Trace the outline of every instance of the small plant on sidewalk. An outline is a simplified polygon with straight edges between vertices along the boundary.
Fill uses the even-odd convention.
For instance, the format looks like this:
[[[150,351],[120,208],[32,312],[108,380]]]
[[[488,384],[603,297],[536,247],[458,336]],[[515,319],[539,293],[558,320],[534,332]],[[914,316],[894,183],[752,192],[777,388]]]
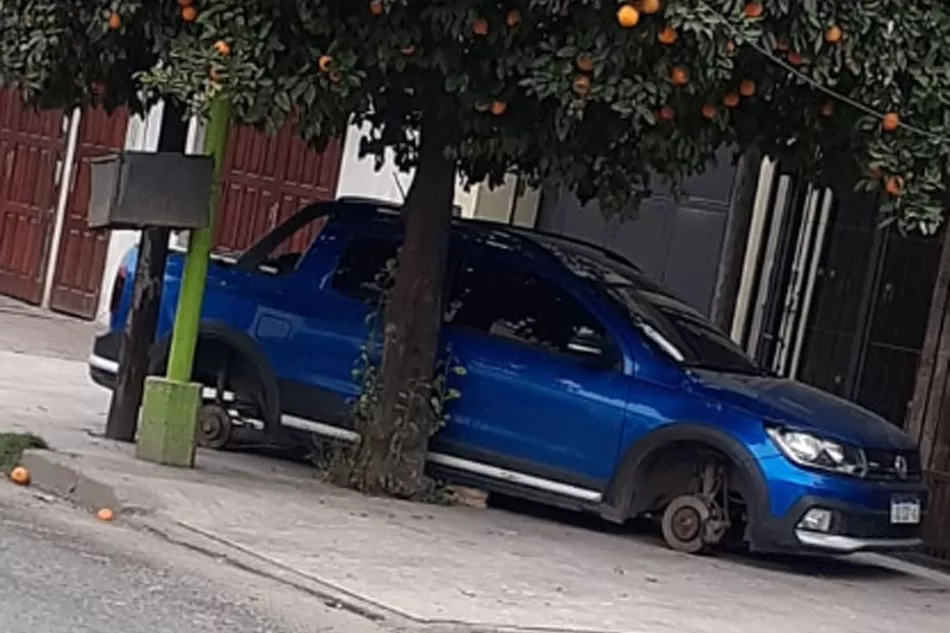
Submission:
[[[354,364],[352,376],[359,384],[359,395],[353,402],[352,416],[354,428],[362,439],[358,445],[322,445],[315,453],[315,462],[331,482],[361,491],[373,493],[382,490],[406,490],[405,498],[438,502],[450,501],[451,497],[439,483],[427,478],[423,489],[411,491],[392,481],[374,481],[367,477],[373,471],[360,461],[368,454],[363,444],[367,441],[373,442],[373,417],[381,398],[380,361],[384,352],[383,317],[397,271],[397,258],[391,258],[374,278],[372,289],[376,297],[366,318],[368,335]],[[411,419],[411,412],[417,410],[416,403],[409,400],[428,393],[427,404],[431,417],[439,422],[430,432],[429,437],[450,422],[449,403],[461,397],[461,391],[450,385],[451,376],[465,376],[466,372],[448,348],[444,356],[437,361],[433,379],[399,394],[396,415],[400,425],[411,425],[419,422]],[[388,445],[386,451],[399,451],[402,447],[398,445]],[[390,477],[391,473],[379,472],[375,476]]]
[[[0,474],[8,475],[15,466],[19,463],[24,451],[31,449],[47,449],[48,445],[42,438],[28,433],[0,433]]]

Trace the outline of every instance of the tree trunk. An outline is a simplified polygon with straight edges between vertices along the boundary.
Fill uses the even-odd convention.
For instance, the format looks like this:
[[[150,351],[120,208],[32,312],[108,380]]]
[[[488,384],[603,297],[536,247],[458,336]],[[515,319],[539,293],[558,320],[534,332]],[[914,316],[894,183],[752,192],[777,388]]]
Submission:
[[[438,425],[429,403],[442,316],[442,294],[454,196],[455,164],[444,157],[445,137],[441,128],[431,124],[422,128],[417,169],[403,208],[405,235],[394,283],[385,312],[382,361],[376,395],[378,399],[370,414],[359,422],[362,440],[350,473],[350,483],[365,492],[406,498],[418,496],[425,488],[424,467],[429,438]]]
[[[151,228],[143,231],[138,254],[133,286],[131,310],[123,332],[119,355],[119,368],[116,385],[113,391],[106,425],[105,436],[111,439],[129,442],[134,441],[137,429],[138,414],[143,395],[144,383],[149,364],[149,353],[158,318],[170,230],[163,228]]]

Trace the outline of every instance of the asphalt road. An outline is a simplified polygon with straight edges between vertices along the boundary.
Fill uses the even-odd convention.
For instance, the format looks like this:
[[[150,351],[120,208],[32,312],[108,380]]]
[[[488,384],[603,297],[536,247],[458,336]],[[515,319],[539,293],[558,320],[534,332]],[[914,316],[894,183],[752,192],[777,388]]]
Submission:
[[[315,597],[166,542],[157,537],[117,524],[102,524],[75,509],[39,499],[30,492],[13,491],[11,486],[0,480],[0,628],[5,633],[145,633],[261,632],[336,631],[351,633],[378,633],[382,629],[358,616],[328,607]]]

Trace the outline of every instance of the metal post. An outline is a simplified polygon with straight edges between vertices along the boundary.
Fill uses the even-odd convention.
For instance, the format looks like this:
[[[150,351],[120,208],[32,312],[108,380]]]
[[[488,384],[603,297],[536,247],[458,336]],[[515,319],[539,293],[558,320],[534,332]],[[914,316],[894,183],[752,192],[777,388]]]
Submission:
[[[188,249],[182,277],[168,365],[167,379],[184,382],[190,381],[198,333],[201,309],[209,261],[216,212],[220,196],[220,185],[228,135],[230,116],[230,106],[226,100],[220,98],[213,103],[204,143],[205,153],[211,156],[214,162],[214,183],[209,203],[211,220],[207,228],[191,232],[188,242]]]

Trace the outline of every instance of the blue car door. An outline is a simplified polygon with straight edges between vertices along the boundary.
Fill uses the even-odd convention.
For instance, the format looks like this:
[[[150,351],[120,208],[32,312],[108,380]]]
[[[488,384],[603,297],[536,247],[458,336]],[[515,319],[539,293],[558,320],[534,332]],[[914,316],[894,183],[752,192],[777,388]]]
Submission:
[[[489,250],[476,249],[459,259],[447,299],[444,339],[447,352],[465,372],[452,380],[462,396],[450,406],[450,422],[433,440],[434,459],[450,467],[501,478],[530,487],[595,502],[611,478],[617,460],[629,382],[621,371],[620,355],[597,358],[571,352],[571,343],[581,334],[588,340],[600,340],[604,349],[614,347],[608,326],[587,309],[578,295],[562,287],[551,278],[521,267],[524,259],[490,255]]]
[[[360,385],[353,372],[370,334],[371,324],[368,317],[379,308],[379,276],[396,253],[398,243],[392,238],[342,238],[324,246],[326,250],[311,267],[306,261],[300,271],[319,281],[319,288],[313,288],[309,296],[297,298],[294,327],[286,342],[288,354],[292,359],[298,382],[299,399],[304,400],[300,413],[311,419],[316,416],[319,422],[347,424],[353,401],[359,394]]]

